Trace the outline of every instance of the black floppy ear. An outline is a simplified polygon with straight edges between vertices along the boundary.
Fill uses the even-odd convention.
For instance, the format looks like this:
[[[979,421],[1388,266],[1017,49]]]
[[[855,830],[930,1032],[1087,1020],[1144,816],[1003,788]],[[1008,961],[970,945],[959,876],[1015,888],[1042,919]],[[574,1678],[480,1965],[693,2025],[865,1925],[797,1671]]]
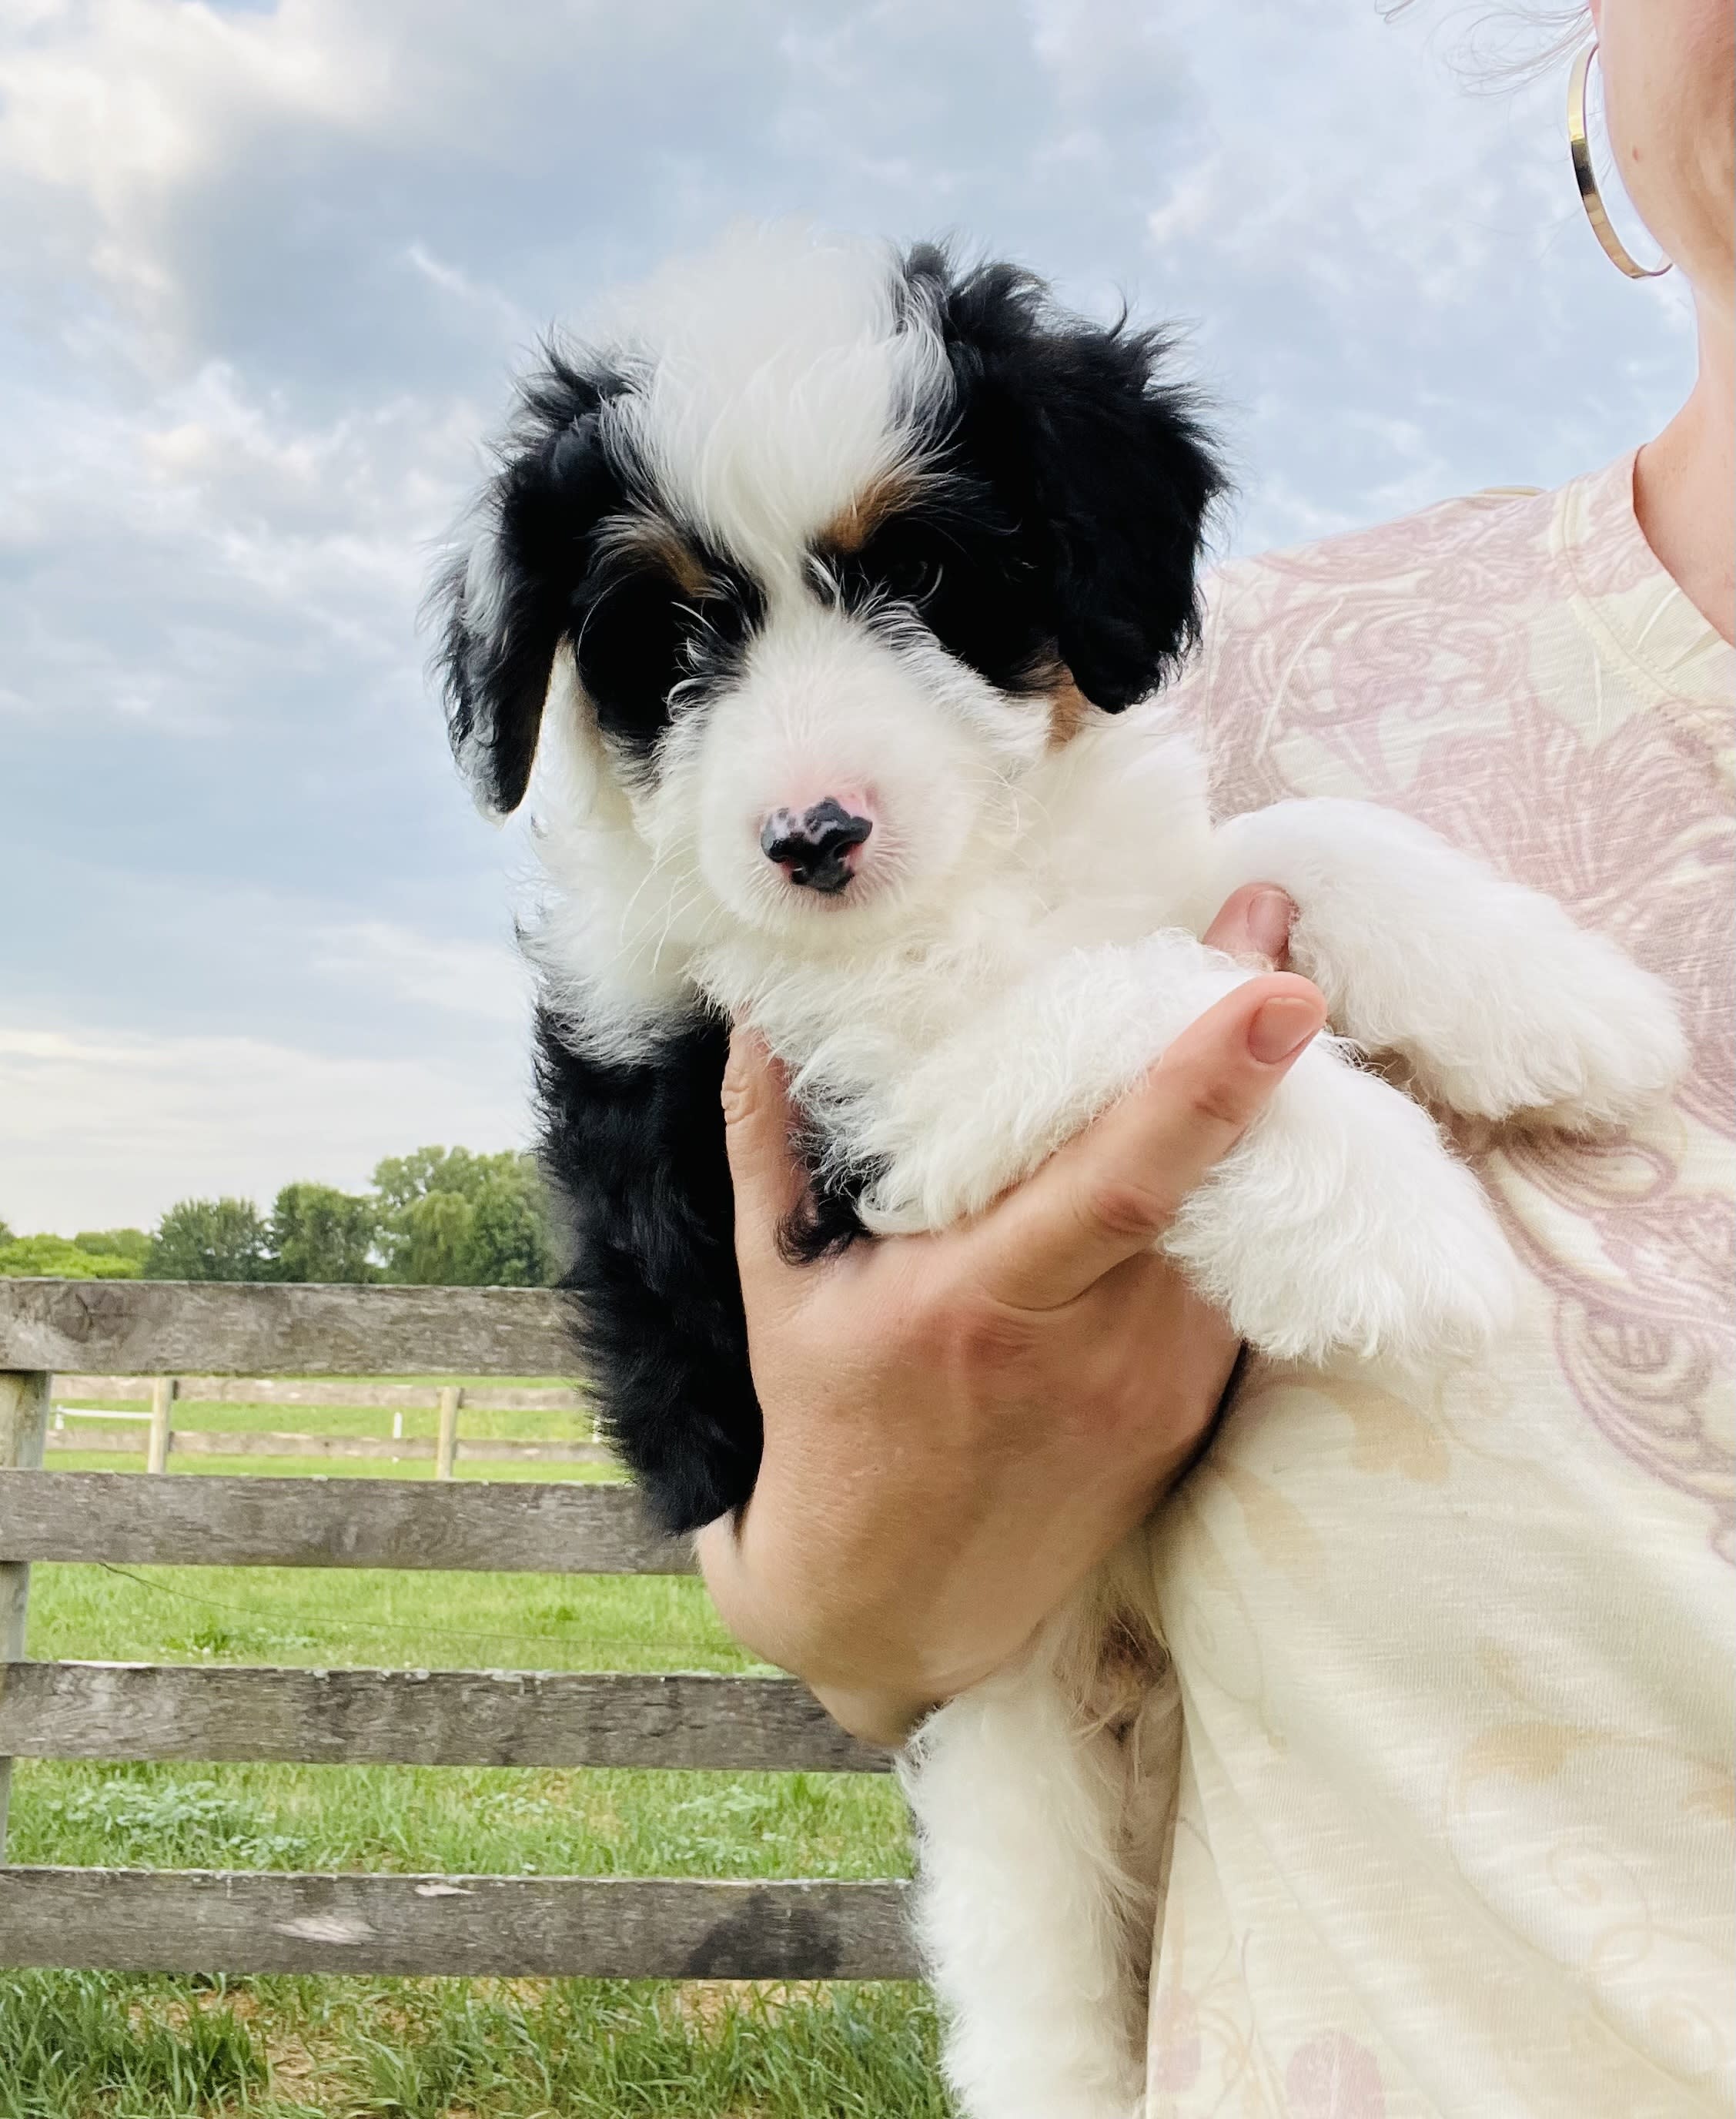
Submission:
[[[442,623],[437,659],[453,753],[482,805],[502,816],[518,808],[527,789],[554,656],[572,620],[575,596],[591,563],[593,534],[603,516],[621,503],[623,489],[603,434],[602,406],[624,387],[618,378],[587,373],[553,355],[546,369],[520,386],[516,422],[500,452],[500,466],[479,498],[468,545],[458,552],[435,586],[431,600]]]
[[[1057,651],[1086,697],[1103,709],[1120,710],[1152,691],[1198,631],[1197,574],[1206,513],[1224,485],[1187,391],[1162,378],[1168,343],[1155,331],[1095,324],[1061,311],[1037,277],[1009,264],[989,263],[960,276],[944,253],[927,245],[910,253],[905,268],[914,296],[929,305],[946,343],[956,392],[954,447],[971,471],[988,478],[1032,540],[1039,568],[1052,587]]]

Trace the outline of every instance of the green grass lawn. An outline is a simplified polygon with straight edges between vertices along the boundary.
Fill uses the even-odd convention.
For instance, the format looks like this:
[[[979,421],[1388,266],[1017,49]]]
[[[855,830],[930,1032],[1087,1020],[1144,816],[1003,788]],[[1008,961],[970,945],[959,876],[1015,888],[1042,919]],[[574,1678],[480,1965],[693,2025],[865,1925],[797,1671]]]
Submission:
[[[941,2119],[932,2012],[922,1990],[900,1986],[753,1990],[651,1982],[400,1981],[346,1978],[225,1981],[46,1972],[0,1974],[0,2119],[192,2119],[193,2114],[387,2115],[412,2119]],[[253,1765],[117,1765],[20,1761],[15,1771],[7,1858],[14,1862],[678,1876],[870,1877],[909,1871],[903,1806],[891,1780],[873,1776]],[[29,1647],[35,1657],[372,1667],[736,1672],[758,1669],[724,1634],[698,1583],[684,1579],[419,1574],[349,1570],[118,1569],[64,1565],[33,1570]],[[202,1458],[181,1459],[175,1475],[231,1470],[307,1472],[308,1462]],[[259,1429],[303,1424],[308,1408],[219,1407]],[[427,1477],[429,1465],[321,1461],[322,1473]],[[137,1467],[138,1459],[56,1454],[51,1468]],[[511,1467],[525,1477],[599,1476],[597,1466]],[[510,1417],[555,1433],[572,1422],[544,1414]],[[460,1476],[502,1476],[507,1468],[470,1464]]]

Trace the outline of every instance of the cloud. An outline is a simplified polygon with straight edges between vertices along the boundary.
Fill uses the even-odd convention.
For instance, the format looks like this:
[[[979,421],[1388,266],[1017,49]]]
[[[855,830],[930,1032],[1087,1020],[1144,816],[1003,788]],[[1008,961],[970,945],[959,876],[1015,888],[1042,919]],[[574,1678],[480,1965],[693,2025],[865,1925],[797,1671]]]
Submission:
[[[388,1060],[350,1057],[246,1036],[155,1036],[81,1029],[0,1028],[0,1213],[15,1230],[74,1232],[80,1227],[150,1225],[171,1203],[187,1195],[238,1194],[268,1205],[282,1183],[300,1178],[359,1189],[382,1155],[428,1143],[461,1143],[483,1149],[525,1144],[523,1104],[507,1081],[489,1087],[442,1065],[437,1053],[424,1050]]]
[[[6,747],[9,867],[34,883],[32,915],[0,932],[0,1002],[16,1032],[72,1039],[69,1097],[46,1062],[9,1076],[8,1125],[61,1138],[29,1165],[49,1190],[58,1155],[88,1220],[103,1183],[136,1215],[194,1185],[170,1166],[184,1151],[202,1189],[270,1189],[305,1170],[300,1142],[343,1139],[357,1171],[444,1110],[502,1138],[522,1106],[520,999],[502,947],[514,847],[478,825],[451,773],[414,623],[424,568],[477,473],[512,371],[541,331],[742,216],[790,212],[901,239],[945,232],[1038,265],[1077,304],[1179,319],[1241,482],[1237,545],[1294,542],[1489,483],[1552,483],[1627,447],[1665,416],[1690,360],[1680,292],[1623,284],[1582,229],[1559,137],[1558,77],[1502,97],[1465,95],[1451,67],[1446,0],[1386,20],[1368,0],[12,0],[0,9],[0,733]],[[195,1136],[171,1115],[176,1068],[202,1082],[242,1049],[254,1055]],[[382,1091],[400,1054],[414,1087],[404,1120]]]
[[[371,920],[324,931],[314,953],[316,967],[369,990],[522,1032],[530,1014],[529,975],[521,958],[504,947],[428,936],[386,920]]]

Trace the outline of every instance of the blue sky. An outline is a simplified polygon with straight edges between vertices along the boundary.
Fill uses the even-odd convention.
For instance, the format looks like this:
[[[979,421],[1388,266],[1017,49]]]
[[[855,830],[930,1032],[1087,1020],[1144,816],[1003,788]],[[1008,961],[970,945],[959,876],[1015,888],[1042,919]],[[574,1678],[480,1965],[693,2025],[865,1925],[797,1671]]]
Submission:
[[[1466,91],[1464,15],[1422,0],[1387,21],[1373,0],[0,0],[0,808],[7,850],[0,950],[0,1214],[18,1229],[147,1223],[186,1193],[270,1194],[293,1176],[359,1185],[379,1157],[433,1140],[493,1148],[525,1138],[524,990],[509,948],[508,885],[522,851],[475,818],[450,770],[414,620],[429,552],[474,480],[512,369],[542,330],[741,215],[788,214],[905,239],[942,232],[1037,266],[1075,303],[1180,321],[1238,475],[1230,549],[1296,543],[1488,484],[1553,484],[1646,437],[1686,390],[1692,337],[1678,292],[1623,283],[1582,225],[1560,137],[1563,61],[1518,90]]]

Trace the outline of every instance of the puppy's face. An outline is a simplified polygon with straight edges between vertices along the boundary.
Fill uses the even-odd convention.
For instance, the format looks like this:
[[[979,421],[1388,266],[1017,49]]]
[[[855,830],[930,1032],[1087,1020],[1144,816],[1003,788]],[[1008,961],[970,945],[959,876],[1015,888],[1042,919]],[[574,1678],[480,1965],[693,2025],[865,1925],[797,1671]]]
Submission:
[[[1191,632],[1200,522],[1217,481],[1183,402],[1156,383],[1157,341],[1057,315],[1035,281],[1002,267],[960,277],[932,250],[905,258],[775,231],[741,238],[653,286],[617,341],[579,359],[558,358],[528,383],[473,546],[447,579],[445,665],[454,746],[490,805],[509,810],[525,795],[553,668],[576,680],[556,688],[574,740],[614,785],[651,856],[723,916],[804,950],[874,937],[961,890],[1018,834],[1021,780],[1095,711],[1115,711],[1151,689]]]

